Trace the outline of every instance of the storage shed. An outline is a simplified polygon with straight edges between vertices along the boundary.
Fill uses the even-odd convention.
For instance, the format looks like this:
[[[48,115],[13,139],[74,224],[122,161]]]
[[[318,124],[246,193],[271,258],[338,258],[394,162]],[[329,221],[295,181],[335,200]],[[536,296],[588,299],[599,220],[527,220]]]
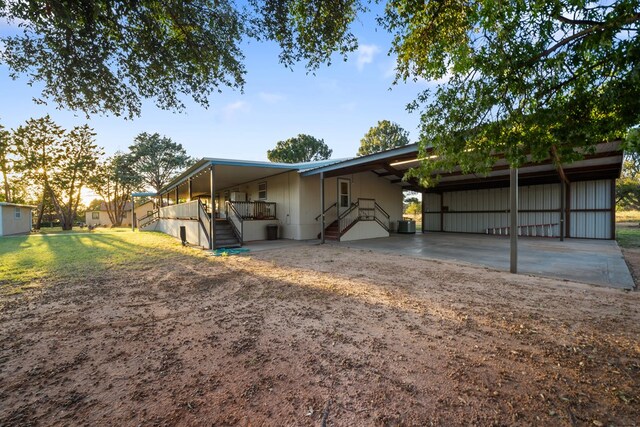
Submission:
[[[32,211],[35,207],[34,206],[10,203],[4,202],[0,202],[0,236],[5,236],[30,233],[32,226]]]

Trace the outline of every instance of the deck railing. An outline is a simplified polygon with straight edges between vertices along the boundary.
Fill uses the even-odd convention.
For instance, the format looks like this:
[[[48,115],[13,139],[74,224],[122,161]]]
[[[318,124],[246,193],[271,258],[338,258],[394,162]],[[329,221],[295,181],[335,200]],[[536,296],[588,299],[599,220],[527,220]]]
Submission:
[[[373,199],[360,198],[338,217],[340,236],[357,221],[376,221],[387,231],[389,232],[390,218],[387,212]]]
[[[194,200],[189,202],[180,204],[167,206],[160,208],[160,217],[168,219],[198,219],[200,202],[199,200]]]
[[[233,201],[229,202],[233,207],[240,218],[244,220],[251,220],[276,219],[276,203],[272,202],[265,202],[259,201],[253,202]]]
[[[138,229],[145,227],[155,221],[159,219],[159,210],[156,210],[151,213],[137,220],[137,225]]]
[[[243,243],[244,225],[244,220],[234,204],[238,202],[231,202],[227,201],[225,204],[226,210],[226,217],[240,245],[244,244]]]

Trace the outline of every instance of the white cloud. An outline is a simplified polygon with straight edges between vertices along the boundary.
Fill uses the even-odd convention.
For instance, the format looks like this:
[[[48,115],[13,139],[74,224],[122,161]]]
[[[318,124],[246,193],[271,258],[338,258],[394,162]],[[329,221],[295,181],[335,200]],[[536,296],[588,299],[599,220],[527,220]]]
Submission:
[[[277,93],[261,92],[260,91],[259,96],[264,102],[271,104],[275,104],[285,99],[284,95]]]
[[[245,113],[250,110],[250,106],[247,102],[239,100],[235,102],[228,104],[222,109],[222,113],[225,119],[231,119],[239,113]]]
[[[356,65],[358,70],[362,70],[366,64],[370,64],[373,62],[374,56],[380,52],[380,48],[375,44],[369,45],[363,44],[358,47],[357,54],[357,60]]]

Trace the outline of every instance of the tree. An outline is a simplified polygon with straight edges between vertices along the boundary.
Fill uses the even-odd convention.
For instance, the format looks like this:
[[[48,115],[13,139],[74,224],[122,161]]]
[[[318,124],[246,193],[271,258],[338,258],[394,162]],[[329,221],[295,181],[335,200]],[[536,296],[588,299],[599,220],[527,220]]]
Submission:
[[[61,107],[92,113],[105,112],[132,117],[139,115],[143,98],[152,98],[160,108],[181,110],[184,106],[179,95],[187,95],[207,107],[209,95],[225,87],[240,88],[244,85],[244,58],[240,45],[247,38],[277,41],[282,48],[281,61],[288,66],[305,59],[310,69],[329,61],[336,50],[345,55],[357,47],[356,38],[347,30],[358,10],[363,10],[358,1],[346,0],[327,2],[316,0],[252,0],[245,4],[231,0],[155,1],[94,0],[76,1],[49,0],[45,3],[35,0],[14,1],[0,0],[0,20],[20,22],[21,33],[0,38],[0,62],[6,62],[14,78],[27,73],[30,84],[38,82],[43,84],[42,98],[52,100]]]
[[[24,177],[33,181],[41,193],[39,210],[35,228],[39,229],[47,202],[53,206],[59,218],[63,231],[72,229],[82,190],[95,166],[101,151],[94,143],[94,133],[88,126],[76,127],[68,133],[52,121],[49,115],[39,119],[30,119],[14,132],[15,147],[20,160],[17,164],[17,169],[22,172]]]
[[[361,141],[357,156],[367,155],[403,146],[409,144],[409,133],[397,124],[386,120],[378,121],[376,126],[370,128]]]
[[[272,150],[267,150],[267,157],[272,162],[291,163],[295,163],[315,161],[329,159],[333,151],[325,144],[323,139],[318,139],[312,136],[304,134],[299,134],[298,136],[282,141],[277,142],[276,147]]]
[[[640,209],[640,128],[633,128],[628,132],[624,142],[625,155],[621,177],[616,182],[616,205],[618,209],[625,210],[636,210]]]
[[[12,202],[12,194],[9,179],[9,174],[11,171],[10,157],[13,151],[13,148],[11,142],[11,135],[9,131],[5,130],[4,126],[0,124],[0,172],[2,173],[3,183],[3,188],[4,192],[0,200],[8,202]]]
[[[516,0],[507,2],[448,0],[389,0],[379,23],[394,36],[392,52],[397,58],[397,81],[419,79],[439,83],[434,91],[424,90],[409,107],[421,113],[419,149],[426,160],[413,173],[429,185],[432,172],[460,167],[463,172],[487,172],[500,154],[513,165],[550,158],[556,163],[569,162],[592,150],[598,142],[622,137],[628,128],[640,123],[640,0],[612,0],[604,3],[581,0]],[[246,7],[230,0],[207,0],[154,2],[150,0],[135,2],[96,0],[84,2],[47,1],[46,6],[35,0],[14,1],[0,0],[0,18],[20,21],[25,33],[2,38],[0,57],[16,76],[29,73],[31,81],[44,83],[43,98],[53,99],[58,105],[84,111],[134,115],[139,113],[141,98],[154,98],[162,108],[181,109],[180,94],[189,94],[205,106],[210,93],[224,86],[242,87],[244,71],[240,41],[247,37],[276,41],[281,47],[280,60],[288,67],[301,60],[311,69],[330,62],[335,51],[344,56],[358,47],[349,26],[366,7],[365,0],[250,0]]]
[[[125,208],[127,203],[130,199],[131,193],[140,189],[143,184],[142,177],[135,169],[135,160],[131,154],[116,153],[115,155],[99,163],[90,179],[90,187],[104,200],[108,216],[113,226],[121,226],[125,213]]]
[[[393,52],[398,55],[397,80],[418,78],[440,82],[434,92],[425,90],[411,106],[411,110],[421,110],[421,157],[431,157],[411,174],[423,178],[423,183],[432,183],[430,175],[438,170],[450,170],[459,164],[463,172],[487,172],[498,155],[505,155],[511,165],[516,166],[528,160],[537,161],[550,158],[556,163],[569,162],[594,149],[597,143],[622,137],[627,129],[640,121],[640,41],[638,37],[640,8],[638,0],[620,0],[603,3],[563,0],[523,0],[496,3],[490,0],[471,2],[455,0],[413,3],[406,0],[390,0],[381,23],[394,34]]]
[[[186,151],[181,144],[175,143],[169,138],[160,136],[157,132],[153,134],[141,133],[135,138],[135,143],[130,147],[134,170],[140,174],[145,184],[154,188],[157,193],[178,174],[177,173],[186,168],[192,163],[192,159],[186,154]]]

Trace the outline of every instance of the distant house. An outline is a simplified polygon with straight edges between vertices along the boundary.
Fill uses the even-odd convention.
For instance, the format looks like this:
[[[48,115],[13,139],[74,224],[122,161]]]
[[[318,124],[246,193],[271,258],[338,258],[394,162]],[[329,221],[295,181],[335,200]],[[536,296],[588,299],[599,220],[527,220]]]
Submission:
[[[32,226],[32,210],[36,208],[34,206],[10,203],[4,202],[0,202],[0,236],[4,236],[30,233]]]
[[[131,214],[131,203],[127,202],[125,205],[123,220],[121,226],[131,226],[133,220],[137,221],[137,219],[144,217],[153,212],[154,208],[153,200],[152,202],[151,200],[139,205],[136,204],[135,208],[134,215]],[[107,210],[107,206],[105,202],[102,202],[98,210],[87,211],[85,215],[85,221],[88,226],[105,226],[110,227],[113,225],[109,217]]]

